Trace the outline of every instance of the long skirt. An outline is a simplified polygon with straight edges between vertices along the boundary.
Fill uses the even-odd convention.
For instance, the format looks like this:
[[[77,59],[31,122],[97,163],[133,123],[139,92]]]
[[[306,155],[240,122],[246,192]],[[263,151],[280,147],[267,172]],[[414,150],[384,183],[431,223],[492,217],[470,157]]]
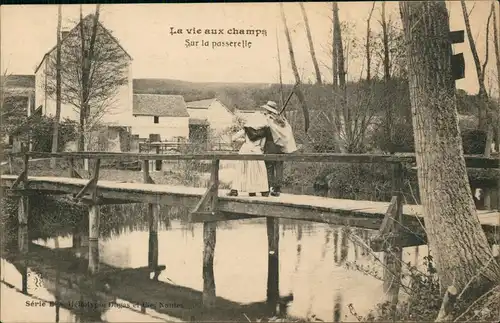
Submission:
[[[253,193],[265,192],[269,191],[267,172],[266,166],[264,160],[243,160],[241,161],[237,161],[236,166],[236,173],[232,185],[232,189],[244,192]],[[261,152],[255,152],[255,149],[252,149],[251,143],[244,143],[239,152],[242,154],[261,154]]]

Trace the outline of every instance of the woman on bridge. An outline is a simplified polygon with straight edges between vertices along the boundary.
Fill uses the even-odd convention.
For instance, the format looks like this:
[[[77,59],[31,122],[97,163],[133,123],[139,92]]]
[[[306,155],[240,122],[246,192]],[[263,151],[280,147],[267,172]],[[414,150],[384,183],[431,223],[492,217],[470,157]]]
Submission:
[[[238,191],[248,192],[249,196],[256,196],[256,192],[260,192],[262,196],[269,196],[269,190],[266,166],[264,160],[241,160],[236,163],[236,175],[232,183],[232,188],[228,195],[231,196],[238,196]],[[234,139],[244,138],[244,142],[239,151],[239,154],[263,154],[263,150],[266,140],[266,135],[268,126],[268,122],[265,116],[260,113],[255,113],[246,118],[245,124],[242,130],[235,135]]]

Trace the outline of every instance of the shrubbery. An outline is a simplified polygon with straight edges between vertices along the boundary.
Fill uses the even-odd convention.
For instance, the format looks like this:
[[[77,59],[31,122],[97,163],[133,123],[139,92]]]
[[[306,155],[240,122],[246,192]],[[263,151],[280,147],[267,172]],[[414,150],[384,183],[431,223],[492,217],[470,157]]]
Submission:
[[[34,151],[51,152],[52,146],[53,128],[54,118],[46,116],[37,116],[30,119],[26,122],[18,127],[13,133],[13,135],[18,135],[26,136],[30,131]],[[61,120],[59,124],[58,141],[58,151],[62,151],[67,143],[77,139],[77,132],[78,126],[76,122],[69,119]]]

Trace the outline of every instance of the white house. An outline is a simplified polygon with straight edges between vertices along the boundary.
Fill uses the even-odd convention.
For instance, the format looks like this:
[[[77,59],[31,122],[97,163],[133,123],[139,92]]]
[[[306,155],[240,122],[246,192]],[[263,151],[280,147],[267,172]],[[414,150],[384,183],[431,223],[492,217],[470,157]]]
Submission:
[[[234,124],[236,116],[221,102],[215,98],[209,99],[187,102],[187,108],[190,118],[190,132],[191,134],[202,131],[207,131],[206,136],[211,138],[214,142],[230,142],[230,136],[224,132]]]
[[[245,117],[258,112],[262,112],[264,110],[250,109],[246,109],[244,110],[240,109],[236,109],[235,111],[235,115],[238,117],[242,118],[246,118]]]
[[[127,80],[125,83],[119,86],[114,97],[109,98],[110,102],[107,106],[106,112],[100,120],[100,124],[112,126],[131,126],[132,104],[132,100],[133,90],[131,64],[132,58],[123,48],[115,37],[99,22],[98,27],[99,41],[104,43],[114,50],[121,51],[125,66],[122,70]],[[47,116],[51,115],[55,115],[56,106],[55,95],[49,92],[50,84],[55,84],[55,79],[52,75],[53,73],[48,74],[47,71],[55,58],[56,52],[56,45],[44,55],[41,62],[37,67],[35,71],[35,107],[42,107],[42,114]],[[67,56],[75,47],[71,42],[80,31],[80,22],[70,30],[62,33],[61,47],[62,61],[71,60],[71,57]],[[61,106],[61,120],[67,118],[77,121],[79,120],[79,110],[69,103],[63,103]],[[63,86],[70,77],[63,68],[61,74]],[[91,13],[83,19],[84,26],[94,21]]]
[[[133,94],[133,116],[131,120],[133,124],[132,129],[132,134],[137,135],[141,138],[148,138],[152,135],[159,135],[162,141],[173,141],[179,138],[187,139],[189,136],[189,116],[183,96],[179,95],[140,94]]]
[[[15,116],[24,115],[31,116],[35,110],[34,100],[35,94],[35,79],[34,75],[9,75],[7,76],[0,76],[1,85],[3,92],[2,102],[3,106],[2,115],[2,125],[3,143],[10,145],[17,151],[20,147],[20,141],[16,140],[15,136],[11,135],[20,125],[19,122],[25,121],[24,119],[20,120]]]

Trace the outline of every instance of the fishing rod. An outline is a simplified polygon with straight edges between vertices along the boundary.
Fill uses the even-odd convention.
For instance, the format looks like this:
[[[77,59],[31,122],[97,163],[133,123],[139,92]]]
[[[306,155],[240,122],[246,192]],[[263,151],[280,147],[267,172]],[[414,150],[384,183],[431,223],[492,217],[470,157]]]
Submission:
[[[286,107],[288,104],[291,98],[295,91],[295,89],[298,85],[298,83],[294,83],[296,84],[294,85],[291,92],[287,98],[287,99],[284,104],[280,112],[279,111],[279,115],[282,115],[286,108]]]

